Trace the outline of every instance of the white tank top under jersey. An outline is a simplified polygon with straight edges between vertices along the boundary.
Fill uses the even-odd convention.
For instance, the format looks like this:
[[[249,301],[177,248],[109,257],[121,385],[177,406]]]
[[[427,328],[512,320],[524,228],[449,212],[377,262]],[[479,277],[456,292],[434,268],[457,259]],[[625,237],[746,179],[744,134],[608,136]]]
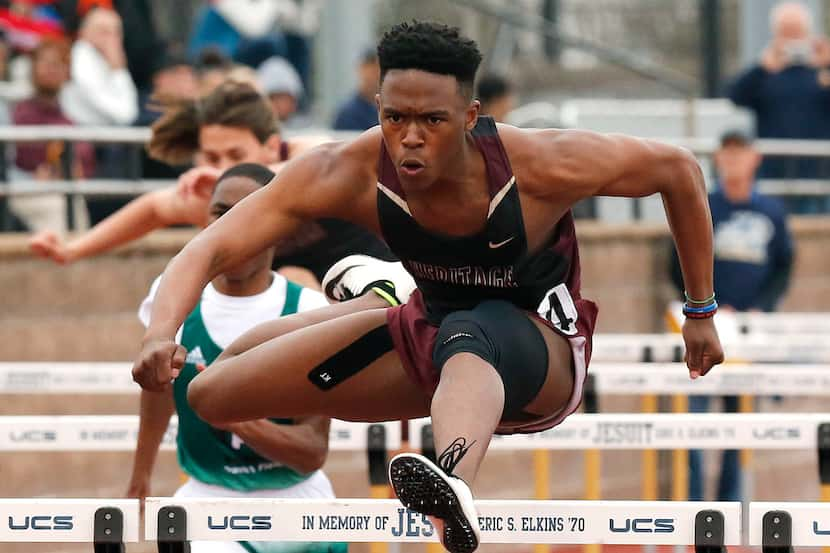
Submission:
[[[242,297],[225,295],[218,292],[210,282],[202,293],[201,306],[202,317],[209,335],[218,346],[224,349],[238,337],[257,325],[278,318],[283,309],[286,298],[287,280],[281,275],[274,272],[272,285],[260,294]],[[328,305],[324,295],[314,290],[303,288],[300,294],[297,311],[302,312]],[[147,297],[142,302],[138,311],[138,317],[145,327],[149,325],[153,302],[161,280],[160,276],[153,281]],[[180,328],[176,341],[180,339]]]
[[[210,283],[203,292],[201,302],[202,317],[210,338],[220,347],[224,349],[238,337],[257,325],[278,318],[283,309],[286,297],[287,280],[277,273],[273,273],[273,282],[268,289],[258,295],[241,297],[220,294]],[[176,496],[197,497],[280,497],[303,498],[334,498],[334,492],[328,479],[322,471],[318,471],[313,476],[294,486],[278,490],[261,490],[245,493],[199,482],[191,479],[176,492]],[[300,294],[297,311],[302,312],[328,305],[324,295],[314,290],[303,288]],[[160,275],[154,281],[147,296],[142,302],[138,311],[138,317],[145,326],[149,324],[153,301],[161,279]],[[175,339],[180,342],[181,332],[180,328]],[[234,542],[227,546],[237,546]]]

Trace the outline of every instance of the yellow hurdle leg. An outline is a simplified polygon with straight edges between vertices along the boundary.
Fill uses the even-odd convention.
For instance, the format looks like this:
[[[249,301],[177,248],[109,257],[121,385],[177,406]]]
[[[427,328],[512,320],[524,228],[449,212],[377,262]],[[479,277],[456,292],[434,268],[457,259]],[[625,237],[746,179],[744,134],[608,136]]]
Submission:
[[[656,501],[658,498],[658,456],[656,450],[643,450],[641,457],[641,499],[647,501]],[[656,413],[658,404],[657,395],[644,395],[641,400],[641,413]]]
[[[742,522],[745,527],[749,527],[749,503],[754,496],[753,458],[753,451],[750,449],[742,449],[739,453],[740,477],[742,497]],[[746,395],[739,395],[738,412],[744,414],[754,412],[754,397]],[[825,553],[830,553],[830,550],[826,550]]]
[[[599,500],[601,496],[601,456],[599,450],[586,450],[584,454],[585,495],[585,500]],[[586,544],[583,549],[584,553],[600,553],[601,549],[601,544]]]
[[[370,485],[370,497],[373,499],[389,499],[390,495],[389,485]],[[369,543],[369,553],[388,553],[389,549],[389,543]]]
[[[830,484],[822,484],[821,487],[821,496],[820,498],[822,502],[830,502]],[[830,547],[823,547],[822,550],[823,553],[830,553]]]
[[[547,450],[533,450],[533,457],[534,489],[534,497],[538,500],[545,500],[550,499],[550,452]],[[536,544],[534,547],[534,553],[545,553],[549,550],[549,546],[545,544]]]
[[[688,500],[688,450],[682,449],[677,449],[673,451],[672,460],[672,500],[677,501],[684,501]],[[672,413],[688,413],[688,396],[672,396]]]
[[[745,414],[754,412],[754,396],[741,395],[739,398],[739,405],[738,412]],[[743,471],[752,471],[752,462],[753,454],[752,450],[746,449],[740,450],[740,466]],[[744,493],[748,493],[747,489]]]

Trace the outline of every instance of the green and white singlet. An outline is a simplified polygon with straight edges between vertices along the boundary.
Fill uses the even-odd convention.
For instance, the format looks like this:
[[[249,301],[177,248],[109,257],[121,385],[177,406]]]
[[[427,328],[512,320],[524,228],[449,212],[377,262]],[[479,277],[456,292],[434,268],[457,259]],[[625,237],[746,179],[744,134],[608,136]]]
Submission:
[[[183,370],[174,382],[174,396],[178,420],[177,451],[179,463],[184,472],[201,482],[240,491],[287,488],[305,480],[310,476],[298,473],[292,469],[263,457],[244,443],[234,434],[211,426],[198,417],[187,402],[187,389],[191,381],[198,373],[197,364],[204,366],[211,364],[224,350],[216,344],[208,333],[202,314],[202,300],[183,323],[180,342],[187,350],[187,358]],[[279,317],[296,313],[302,287],[291,282],[287,282],[284,305]],[[294,424],[290,419],[272,419],[276,424]]]
[[[197,306],[185,321],[176,338],[187,350],[186,364],[172,387],[179,421],[177,440],[178,457],[181,469],[191,477],[176,493],[176,497],[273,497],[322,498],[335,497],[331,485],[323,472],[319,470],[311,474],[302,474],[259,455],[232,433],[211,427],[193,412],[186,400],[187,385],[197,375],[197,364],[208,365],[234,340],[258,324],[298,312],[306,311],[327,305],[324,295],[290,282],[277,273],[273,273],[273,282],[267,290],[254,296],[234,297],[220,294],[210,283],[205,289]],[[193,541],[191,545],[193,553],[344,553],[347,544],[333,543],[213,542]],[[149,322],[152,305],[161,277],[153,283],[149,294],[139,309],[139,318],[146,326]],[[290,420],[271,419],[280,424],[293,424]]]
[[[179,422],[177,441],[179,463],[184,472],[200,482],[242,492],[269,489],[284,489],[304,481],[309,477],[259,455],[232,433],[212,427],[200,419],[190,407],[186,398],[187,386],[198,373],[197,365],[209,365],[234,340],[258,324],[281,317],[327,305],[325,298],[319,293],[288,281],[277,273],[273,273],[273,281],[267,290],[253,296],[228,296],[220,293],[210,284],[205,288],[199,302],[180,328],[176,338],[187,350],[187,360],[181,373],[174,383],[174,399]],[[160,277],[153,284],[149,294],[139,309],[139,318],[147,325]],[[281,424],[292,424],[291,420],[273,420]]]

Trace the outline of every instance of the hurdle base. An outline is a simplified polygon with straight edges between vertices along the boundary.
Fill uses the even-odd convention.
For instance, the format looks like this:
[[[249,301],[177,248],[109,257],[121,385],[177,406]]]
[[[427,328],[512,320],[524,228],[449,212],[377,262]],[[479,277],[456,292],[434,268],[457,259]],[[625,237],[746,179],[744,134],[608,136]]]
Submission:
[[[96,510],[94,515],[93,546],[94,553],[125,553],[125,546],[123,542],[123,530],[124,520],[123,513],[120,509],[113,507],[103,507]]]
[[[157,547],[158,553],[191,553],[190,543],[187,539],[187,513],[185,509],[179,506],[166,506],[159,509],[157,518],[158,524],[158,528]]]

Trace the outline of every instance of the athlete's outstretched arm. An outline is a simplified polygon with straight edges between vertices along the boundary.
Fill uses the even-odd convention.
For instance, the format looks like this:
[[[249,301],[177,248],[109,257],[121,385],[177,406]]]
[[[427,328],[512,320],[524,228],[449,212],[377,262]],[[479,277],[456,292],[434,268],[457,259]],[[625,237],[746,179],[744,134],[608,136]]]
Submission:
[[[713,231],[704,179],[697,160],[688,150],[666,144],[622,135],[609,135],[580,131],[546,131],[540,147],[539,158],[549,163],[551,192],[561,194],[563,190],[572,190],[573,201],[592,196],[642,197],[657,193],[661,194],[671,231],[676,244],[687,292],[693,298],[709,298],[713,293]],[[723,352],[711,319],[689,321],[684,331],[687,347],[687,361],[693,378],[706,372],[715,364],[722,362]]]
[[[146,193],[135,199],[80,236],[66,243],[56,234],[50,231],[41,232],[32,237],[29,243],[31,251],[37,256],[63,264],[98,255],[135,240],[157,229],[177,224],[191,224],[203,227],[207,221],[207,213],[208,199],[196,196],[185,197],[177,193],[176,188],[172,187]]]
[[[353,143],[324,145],[287,164],[273,182],[247,197],[191,241],[167,266],[154,303],[150,324],[145,334],[142,350],[133,368],[133,378],[146,389],[163,390],[180,371],[186,352],[173,341],[176,330],[195,305],[204,287],[217,275],[237,265],[295,231],[306,220],[327,217],[360,219],[361,206],[375,206],[367,199],[373,188],[372,173],[377,154],[377,146],[366,147],[359,139]],[[379,144],[379,136],[373,140]]]
[[[149,495],[150,491],[151,478],[158,451],[172,416],[175,411],[175,405],[171,388],[162,392],[151,392],[142,390],[141,395],[139,432],[134,456],[132,473],[127,492],[127,497],[143,499]]]

